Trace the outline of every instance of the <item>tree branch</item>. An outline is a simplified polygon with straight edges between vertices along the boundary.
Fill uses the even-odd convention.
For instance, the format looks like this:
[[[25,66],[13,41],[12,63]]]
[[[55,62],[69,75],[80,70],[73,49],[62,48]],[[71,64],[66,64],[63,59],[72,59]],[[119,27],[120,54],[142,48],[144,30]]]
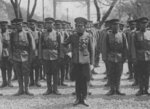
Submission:
[[[30,13],[29,18],[32,18],[34,14],[36,6],[37,6],[37,0],[35,0],[34,5],[32,9],[31,14]]]
[[[97,0],[94,0],[94,4],[96,8],[97,12],[97,21],[100,21],[101,16],[100,12],[100,8],[99,8]]]
[[[20,6],[22,0],[20,0],[18,4]]]
[[[28,0],[27,11],[27,20],[29,20],[30,10],[30,0]]]

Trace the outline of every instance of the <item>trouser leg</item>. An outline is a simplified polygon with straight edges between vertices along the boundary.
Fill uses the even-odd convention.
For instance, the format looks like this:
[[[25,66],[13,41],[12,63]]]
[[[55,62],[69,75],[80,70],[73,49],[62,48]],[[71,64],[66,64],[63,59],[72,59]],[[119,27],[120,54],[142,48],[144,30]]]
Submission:
[[[6,69],[3,68],[1,69],[2,73],[2,81],[3,81],[1,86],[0,87],[1,88],[8,86],[7,85],[6,73]]]
[[[34,86],[34,70],[32,66],[31,65],[30,74],[30,86]]]

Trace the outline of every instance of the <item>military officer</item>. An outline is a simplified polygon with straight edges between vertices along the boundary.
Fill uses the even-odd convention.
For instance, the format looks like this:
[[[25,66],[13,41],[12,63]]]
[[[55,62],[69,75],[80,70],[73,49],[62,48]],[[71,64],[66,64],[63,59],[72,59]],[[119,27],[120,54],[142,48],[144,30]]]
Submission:
[[[2,36],[0,32],[0,67],[1,69],[2,57],[2,52],[3,50],[2,45],[3,47],[2,42]],[[0,93],[0,96],[4,95]]]
[[[136,96],[139,96],[144,94],[149,95],[150,95],[149,91],[148,93],[149,85],[149,76],[150,68],[149,70],[150,66],[150,31],[146,29],[148,28],[147,27],[149,19],[146,17],[142,17],[138,20],[140,25],[140,30],[135,33],[134,39],[133,43],[134,42],[132,46],[132,56],[133,62],[137,65],[138,71],[139,87],[140,90],[136,93]]]
[[[13,96],[18,96],[23,94],[27,94],[28,95],[33,96],[33,94],[29,92],[29,82],[30,68],[30,64],[31,64],[34,57],[31,56],[33,56],[32,53],[35,49],[35,44],[34,40],[32,36],[28,31],[24,31],[22,28],[22,25],[23,19],[17,18],[15,19],[16,25],[16,31],[12,33],[10,40],[10,53],[9,58],[14,67],[15,70],[17,74],[18,80],[19,88],[18,92]],[[24,86],[23,84],[24,82]]]
[[[3,47],[2,62],[1,71],[2,69],[2,76],[3,82],[1,86],[0,87],[2,88],[7,86],[8,85],[9,87],[13,87],[12,82],[11,84],[12,72],[12,66],[9,60],[8,61],[9,53],[10,39],[10,33],[7,28],[7,26],[8,22],[6,21],[2,21],[1,23],[0,21],[1,29],[2,39]]]
[[[64,39],[65,41],[68,37],[67,34],[63,31],[62,30],[62,21],[60,20],[55,20],[55,28],[57,32],[61,34],[61,38],[60,36],[61,40],[60,51],[60,59],[59,66],[60,72],[58,76],[59,82],[58,80],[58,85],[66,86],[68,85],[64,84],[65,74],[65,54],[62,50],[61,47],[62,47],[62,43],[64,43]]]
[[[119,19],[112,19],[111,22],[112,23],[111,26],[111,31],[108,31],[106,36],[105,45],[104,44],[105,48],[105,52],[104,50],[105,55],[103,57],[104,61],[107,60],[107,62],[109,69],[108,67],[110,86],[110,91],[105,95],[112,95],[116,93],[116,94],[121,95],[126,95],[123,93],[121,93],[119,89],[121,76],[123,69],[123,65],[127,57],[128,44],[127,43],[126,36],[120,31],[119,30]]]
[[[104,53],[105,49],[106,49],[104,45],[105,45],[106,36],[108,31],[111,30],[111,20],[107,20],[106,22],[105,20],[105,28],[101,30],[99,34],[100,34],[100,37],[98,39],[98,43],[97,41],[98,45],[97,44],[98,48],[97,46],[98,53],[99,51],[102,55],[102,59],[104,62],[106,70],[104,73],[106,74],[106,78],[105,76],[104,79],[108,79],[107,84],[106,82],[105,87],[109,86],[110,84],[109,80],[109,76],[108,67],[107,60],[104,59],[105,55]]]
[[[134,67],[131,57],[131,45],[132,41],[130,41],[134,38],[132,38],[136,30],[136,24],[135,20],[130,20],[129,22],[128,20],[129,27],[128,31],[127,29],[125,33],[126,35],[129,47],[128,56],[128,62],[129,76],[128,78],[129,80],[133,78]]]
[[[74,79],[76,83],[75,87],[76,91],[76,96],[77,98],[74,104],[74,106],[75,106],[81,103],[82,104],[86,106],[90,106],[86,103],[87,95],[87,91],[88,87],[87,82],[90,81],[90,65],[93,66],[93,51],[92,40],[90,34],[85,31],[86,29],[85,24],[86,26],[87,20],[85,18],[79,17],[75,19],[76,27],[76,32],[69,37],[64,43],[64,46],[68,46],[66,45],[71,44],[72,48],[72,62],[73,66],[72,73],[72,77],[70,78],[74,78]]]
[[[42,95],[48,95],[53,93],[58,95],[62,95],[61,94],[58,90],[57,85],[58,87],[58,80],[59,66],[59,62],[60,54],[59,56],[60,50],[61,36],[59,32],[57,32],[53,29],[54,25],[55,19],[51,18],[45,18],[45,30],[42,34],[42,36],[40,40],[40,45],[41,49],[40,53],[41,51],[40,59],[43,59],[43,64],[44,70],[46,74],[47,80],[46,78],[47,84],[47,91]],[[53,78],[53,86],[52,83],[52,76]]]
[[[42,21],[38,21],[37,24],[38,31],[41,33],[44,32],[44,22]],[[40,67],[40,78],[38,79],[42,80],[42,79],[46,80],[45,76],[46,76],[45,72],[43,70],[43,61]]]
[[[29,86],[33,86],[36,85],[37,87],[41,87],[41,84],[39,82],[39,76],[40,72],[39,74],[41,63],[39,57],[39,40],[41,36],[40,37],[41,33],[40,32],[36,30],[36,27],[37,21],[33,19],[28,20],[29,24],[30,22],[30,27],[31,31],[30,32],[35,40],[36,50],[35,48],[35,53],[32,55],[35,55],[35,57],[32,63],[31,64],[30,80],[30,82]],[[34,69],[35,71],[35,76],[34,75]],[[34,80],[34,76],[35,78]]]

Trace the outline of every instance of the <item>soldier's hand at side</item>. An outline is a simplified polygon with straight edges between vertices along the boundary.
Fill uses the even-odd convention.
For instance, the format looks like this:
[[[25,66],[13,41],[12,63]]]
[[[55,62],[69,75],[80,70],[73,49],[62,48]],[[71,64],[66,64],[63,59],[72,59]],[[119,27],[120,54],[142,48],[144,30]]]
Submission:
[[[13,64],[13,60],[11,60],[13,59],[9,60],[11,64]]]
[[[138,62],[137,59],[134,59],[133,62],[135,64],[139,63]]]
[[[93,70],[94,66],[92,65],[90,65],[90,69]]]

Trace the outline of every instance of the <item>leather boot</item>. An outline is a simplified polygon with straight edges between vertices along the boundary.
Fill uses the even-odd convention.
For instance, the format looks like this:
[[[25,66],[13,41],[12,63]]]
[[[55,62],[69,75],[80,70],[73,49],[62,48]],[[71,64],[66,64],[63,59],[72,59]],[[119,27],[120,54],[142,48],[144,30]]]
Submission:
[[[76,106],[82,103],[81,98],[81,96],[77,96],[76,99],[76,100],[73,104],[73,106]]]
[[[61,95],[62,94],[58,91],[57,86],[58,88],[58,76],[57,75],[53,75],[53,93],[57,95]]]
[[[35,72],[35,84],[37,87],[41,87],[41,84],[39,82],[39,72],[40,74],[39,69],[36,69]]]
[[[15,95],[14,93],[14,96],[19,96],[24,94],[23,83],[23,78],[19,77],[18,78],[19,90],[18,91]]]
[[[29,90],[29,79],[28,75],[25,75],[24,78],[25,90],[25,94],[29,95],[30,96],[34,96],[34,94],[30,93]]]
[[[135,81],[132,85],[133,86],[137,86],[138,84],[139,83]]]
[[[126,79],[129,80],[133,79],[133,74],[130,74],[128,78]]]
[[[3,88],[7,86],[6,74],[6,70],[4,69],[2,69],[2,79],[3,81],[1,86],[0,87],[1,88]]]
[[[13,87],[11,80],[12,75],[12,71],[11,70],[9,71],[8,69],[8,85],[9,87]]]
[[[32,87],[30,86],[34,86],[34,75],[33,68],[31,66],[30,77],[30,82],[29,86]]]
[[[140,89],[136,94],[136,96],[140,96],[144,94],[143,91],[143,89]]]
[[[17,79],[17,75],[15,69],[14,71],[14,77],[13,75],[12,81],[18,80]]]
[[[46,92],[42,94],[44,95],[48,95],[52,94],[53,91],[52,90],[51,80],[51,76],[47,76],[47,88],[48,88]]]

